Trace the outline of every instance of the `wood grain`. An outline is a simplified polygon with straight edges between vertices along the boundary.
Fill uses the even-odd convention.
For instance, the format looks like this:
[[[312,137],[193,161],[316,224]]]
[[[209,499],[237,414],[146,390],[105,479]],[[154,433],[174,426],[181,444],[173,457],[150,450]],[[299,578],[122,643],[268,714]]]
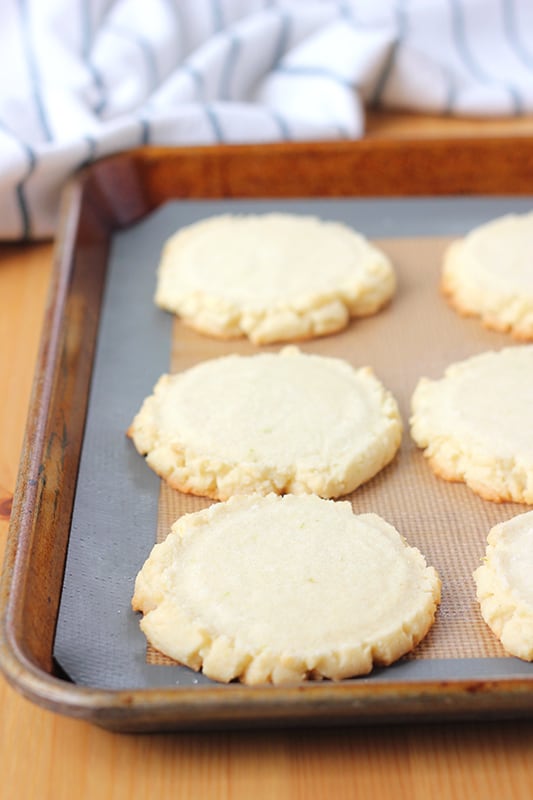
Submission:
[[[529,800],[533,795],[533,721],[497,722],[327,730],[123,736],[41,710],[15,693],[0,678],[0,796],[3,800],[36,798],[62,800],[74,796],[80,800],[139,800],[150,796],[220,800],[304,800],[322,799],[331,795],[340,800],[379,798],[457,800],[467,797],[477,800],[499,797],[503,800]],[[49,245],[0,246],[0,502],[8,504],[14,489],[27,407],[50,273],[51,249]],[[0,517],[0,552],[7,532],[7,522]]]
[[[434,115],[420,115],[405,113],[396,113],[392,111],[369,111],[366,116],[365,137],[371,139],[399,140],[405,138],[430,138],[441,137],[452,138],[481,136],[486,137],[504,138],[529,137],[533,136],[533,116],[523,116],[511,118],[503,117],[445,117]]]

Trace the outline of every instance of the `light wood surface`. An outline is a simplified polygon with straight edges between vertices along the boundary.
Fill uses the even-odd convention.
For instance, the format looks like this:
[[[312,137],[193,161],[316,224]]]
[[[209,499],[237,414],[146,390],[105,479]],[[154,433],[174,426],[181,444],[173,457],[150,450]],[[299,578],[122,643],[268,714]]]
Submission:
[[[512,118],[481,118],[445,117],[399,113],[395,113],[388,111],[372,111],[367,113],[366,118],[365,137],[372,139],[393,139],[446,137],[451,138],[476,136],[499,137],[507,138],[512,137],[533,137],[533,116],[523,116]]]
[[[529,800],[533,795],[533,721],[502,721],[359,728],[307,731],[298,730],[134,736],[112,734],[82,722],[54,715],[35,706],[18,695],[0,678],[0,800],[64,798],[115,800],[155,797],[236,800],[335,798],[341,800],[355,798],[476,799]],[[0,556],[4,545],[16,475],[51,266],[52,248],[49,244],[0,246]],[[478,122],[423,120],[379,114],[369,120],[369,136],[435,135],[443,130],[450,135],[480,132]],[[497,135],[532,135],[533,120],[494,123]]]

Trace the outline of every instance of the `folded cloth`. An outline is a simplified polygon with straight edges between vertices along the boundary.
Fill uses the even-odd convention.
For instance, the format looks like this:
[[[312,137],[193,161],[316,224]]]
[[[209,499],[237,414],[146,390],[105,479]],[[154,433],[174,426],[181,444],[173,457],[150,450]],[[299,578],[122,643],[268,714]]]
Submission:
[[[76,0],[3,0],[0,44],[0,239],[44,238],[54,234],[61,185],[72,172],[95,159],[143,144],[173,145],[351,138],[364,135],[364,105],[446,114],[513,115],[533,111],[533,2],[527,0],[284,0]]]

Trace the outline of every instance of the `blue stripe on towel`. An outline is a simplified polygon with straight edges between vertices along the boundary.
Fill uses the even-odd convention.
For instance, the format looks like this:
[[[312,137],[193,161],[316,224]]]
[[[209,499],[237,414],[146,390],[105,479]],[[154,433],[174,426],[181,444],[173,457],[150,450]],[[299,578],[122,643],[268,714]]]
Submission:
[[[158,86],[159,79],[157,61],[154,48],[151,41],[138,33],[116,25],[110,25],[105,29],[120,37],[125,39],[135,45],[142,52],[145,64],[150,93]]]
[[[203,97],[205,93],[205,89],[204,76],[197,68],[192,65],[188,63],[182,63],[179,68],[185,72],[191,77],[194,82],[196,86],[196,91],[199,98]]]
[[[220,73],[219,90],[218,95],[220,99],[227,100],[231,99],[231,83],[237,62],[241,46],[239,39],[233,34],[228,34],[228,49]]]
[[[85,63],[93,79],[93,81],[99,93],[99,99],[94,108],[95,114],[100,115],[107,104],[106,87],[100,72],[92,62],[86,58]]]
[[[80,7],[81,38],[82,40],[82,52],[86,60],[90,52],[93,36],[91,16],[90,5],[90,0],[81,0]]]
[[[278,65],[287,51],[292,29],[292,20],[289,14],[285,11],[279,10],[280,27],[274,49],[271,70],[275,69]]]
[[[283,140],[291,140],[291,133],[290,128],[286,119],[277,111],[270,109],[269,112],[271,116],[279,127]]]
[[[80,164],[80,168],[87,166],[93,162],[96,156],[97,142],[95,138],[89,135],[86,135],[82,138],[87,142],[88,148],[88,153]]]
[[[347,140],[352,138],[352,135],[346,126],[338,122],[333,122],[335,128],[336,128],[338,136],[341,140],[343,139]]]
[[[0,128],[10,137],[15,140],[17,144],[23,152],[27,161],[27,165],[25,173],[15,187],[15,192],[21,220],[21,239],[26,240],[31,239],[31,219],[26,196],[26,183],[36,167],[37,161],[36,155],[34,151],[27,143],[22,140],[6,125],[0,120]]]
[[[178,42],[178,52],[182,57],[184,54],[184,37],[185,27],[182,14],[182,9],[180,6],[183,0],[166,0],[166,4],[170,9],[170,11],[174,18],[176,26],[176,31]]]
[[[22,228],[22,239],[27,240],[31,238],[31,219],[26,196],[26,183],[36,167],[37,160],[34,151],[27,145],[21,142],[27,156],[28,162],[28,167],[26,173],[22,179],[17,185],[16,190],[17,199],[21,216]]]
[[[298,77],[318,77],[327,79],[335,82],[342,87],[353,90],[355,84],[346,78],[332,71],[322,67],[306,66],[291,66],[281,65],[272,70],[278,74],[283,74]]]
[[[523,111],[522,100],[519,92],[516,87],[505,81],[500,81],[489,76],[479,64],[474,57],[469,47],[466,30],[466,26],[463,11],[463,6],[461,0],[448,0],[450,4],[452,19],[452,33],[456,48],[464,64],[471,74],[474,77],[481,83],[486,84],[499,85],[507,91],[512,101],[515,114],[519,114]]]
[[[378,76],[374,90],[369,100],[369,106],[379,106],[386,86],[394,68],[399,50],[406,36],[408,27],[407,23],[406,0],[397,0],[395,8],[396,25],[397,33],[396,39],[390,49],[384,65],[379,76]]]
[[[28,0],[18,0],[21,23],[21,31],[23,44],[32,90],[33,100],[45,140],[49,142],[53,140],[52,131],[49,122],[41,90],[41,80],[39,67],[33,46],[30,23],[30,16]]]
[[[204,106],[206,114],[212,128],[216,142],[220,143],[224,141],[224,137],[217,114],[212,105],[206,103]]]
[[[445,115],[449,115],[453,113],[458,91],[456,76],[448,69],[443,69],[445,80],[447,84],[446,97],[443,112]]]
[[[508,41],[519,60],[529,69],[533,70],[533,54],[528,51],[521,38],[516,14],[514,0],[502,0],[503,4],[502,8],[503,14],[504,28]]]
[[[146,118],[140,118],[139,123],[141,127],[141,131],[140,144],[144,146],[150,143],[151,134],[150,121]]]
[[[222,9],[222,5],[220,0],[211,0],[210,4],[213,22],[213,28],[214,32],[220,32],[225,26],[224,18]]]
[[[340,0],[337,4],[337,9],[340,17],[347,20],[352,23],[354,19],[354,10],[350,3],[345,0]]]
[[[87,68],[99,93],[99,99],[94,108],[95,114],[100,114],[103,110],[107,101],[105,95],[105,85],[101,73],[91,61],[91,50],[93,38],[93,33],[90,8],[91,3],[90,0],[81,0],[81,4],[80,8],[81,12],[80,16],[82,48],[82,57]]]

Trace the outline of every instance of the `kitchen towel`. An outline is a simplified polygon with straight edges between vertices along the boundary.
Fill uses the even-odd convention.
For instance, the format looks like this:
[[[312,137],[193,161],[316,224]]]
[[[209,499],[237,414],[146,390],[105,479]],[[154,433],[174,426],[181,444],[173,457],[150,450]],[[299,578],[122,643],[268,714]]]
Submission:
[[[176,145],[357,138],[364,135],[364,108],[369,106],[438,114],[504,116],[533,112],[533,1],[524,0],[205,0],[0,0],[0,239],[22,240],[51,237],[54,233],[60,192],[66,178],[81,166],[103,156],[145,144]]]

